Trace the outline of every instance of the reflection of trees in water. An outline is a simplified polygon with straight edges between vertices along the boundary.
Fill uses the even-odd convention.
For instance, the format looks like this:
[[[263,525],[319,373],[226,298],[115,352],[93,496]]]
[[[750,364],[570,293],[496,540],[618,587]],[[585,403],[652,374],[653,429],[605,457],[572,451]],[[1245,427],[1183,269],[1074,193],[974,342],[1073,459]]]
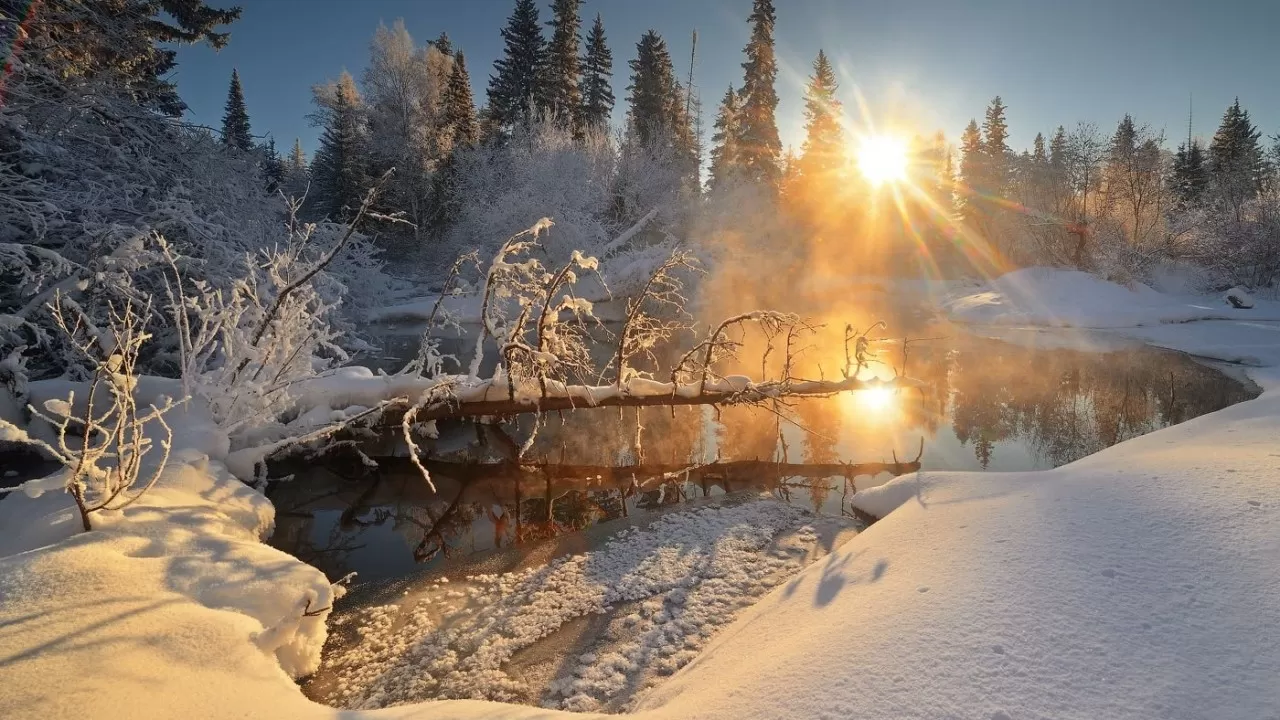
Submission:
[[[972,443],[975,456],[985,469],[991,461],[996,442],[1019,439],[1047,464],[1058,466],[1158,428],[1226,407],[1250,396],[1243,386],[1210,369],[1176,355],[1140,350],[1126,350],[1102,354],[1067,350],[1044,351],[994,343],[981,352],[959,352],[951,371],[953,428],[962,444]]]
[[[994,342],[961,340],[912,345],[908,374],[926,383],[924,391],[903,391],[888,413],[875,413],[849,398],[801,399],[778,407],[788,421],[767,409],[728,406],[717,413],[696,407],[587,410],[546,417],[526,461],[606,466],[644,463],[679,465],[709,461],[716,453],[723,461],[783,459],[814,464],[885,459],[905,435],[932,437],[945,422],[985,468],[1004,442],[1019,441],[1043,462],[1058,466],[1130,437],[1247,399],[1248,392],[1236,382],[1179,356],[1140,350],[1099,354],[1066,350],[1038,350]],[[545,472],[513,478],[436,477],[440,492],[431,494],[414,474],[390,474],[379,484],[330,478],[330,484],[314,487],[301,480],[292,484],[294,505],[278,499],[278,529],[273,543],[337,577],[350,570],[351,553],[387,539],[369,531],[389,525],[399,547],[379,546],[424,562],[458,553],[555,537],[639,510],[654,510],[708,494],[758,488],[823,509],[839,478],[756,477],[750,482],[703,474],[687,486],[683,479],[655,479],[639,484],[624,473],[608,478],[549,478]],[[315,519],[307,505],[343,512],[323,538],[311,539]],[[708,452],[703,439],[715,434],[715,452]]]

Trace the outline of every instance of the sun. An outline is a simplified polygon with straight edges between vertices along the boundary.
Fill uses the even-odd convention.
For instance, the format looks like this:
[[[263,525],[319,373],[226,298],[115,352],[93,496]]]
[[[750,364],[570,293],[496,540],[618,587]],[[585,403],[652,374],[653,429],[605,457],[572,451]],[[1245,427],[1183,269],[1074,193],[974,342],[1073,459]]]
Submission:
[[[902,139],[888,135],[871,135],[863,138],[857,152],[857,160],[860,171],[868,181],[877,186],[892,182],[898,182],[906,179],[908,160],[907,144]]]

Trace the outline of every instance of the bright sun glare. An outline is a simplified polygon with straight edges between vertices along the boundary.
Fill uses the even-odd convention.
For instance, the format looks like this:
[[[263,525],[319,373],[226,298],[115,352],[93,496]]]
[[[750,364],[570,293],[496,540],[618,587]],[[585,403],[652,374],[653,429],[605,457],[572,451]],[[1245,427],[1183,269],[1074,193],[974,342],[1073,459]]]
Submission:
[[[874,185],[905,180],[908,160],[906,143],[902,139],[887,135],[871,135],[862,139],[857,155],[859,168],[864,177]]]
[[[884,387],[874,387],[854,392],[854,397],[859,408],[867,412],[876,413],[882,413],[892,407],[894,401],[892,389]]]

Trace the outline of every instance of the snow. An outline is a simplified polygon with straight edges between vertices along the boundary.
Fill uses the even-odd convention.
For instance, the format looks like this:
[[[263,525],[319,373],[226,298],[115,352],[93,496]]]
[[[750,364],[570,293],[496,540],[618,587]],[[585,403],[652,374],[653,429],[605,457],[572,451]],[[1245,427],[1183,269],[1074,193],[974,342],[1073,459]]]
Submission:
[[[338,652],[327,661],[337,680],[333,701],[346,708],[375,708],[439,698],[518,700],[532,690],[503,669],[512,658],[576,618],[618,610],[606,635],[617,639],[567,665],[568,670],[552,682],[545,704],[586,711],[626,700],[658,675],[668,675],[689,662],[710,635],[733,619],[735,613],[799,570],[817,539],[806,512],[776,500],[666,514],[647,527],[626,530],[600,548],[522,571],[456,579],[445,595],[409,597],[400,604],[370,608],[354,619],[360,642]]]
[[[1235,309],[1220,299],[1201,296],[1164,294],[1138,282],[1126,287],[1080,271],[1035,267],[1013,271],[993,280],[980,292],[964,294],[948,301],[946,307],[954,321],[975,324],[1025,325],[1059,327],[1114,328],[1219,319],[1280,320],[1280,302],[1258,300],[1252,309]]]
[[[1109,327],[1111,334],[1248,365],[1247,374],[1265,390],[1260,398],[1128,441],[1052,471],[1009,473],[917,473],[856,494],[857,506],[884,519],[771,591],[787,560],[759,552],[764,542],[795,521],[769,502],[701,512],[696,522],[671,516],[662,538],[688,530],[684,552],[666,553],[640,530],[618,539],[610,554],[573,556],[538,573],[453,579],[446,604],[477,603],[469,632],[490,623],[501,632],[458,635],[475,640],[478,660],[460,669],[487,698],[512,689],[496,669],[520,644],[611,603],[639,603],[613,620],[637,629],[607,651],[584,653],[566,663],[554,701],[578,709],[632,703],[640,719],[887,716],[898,718],[1266,718],[1280,709],[1280,516],[1280,330],[1273,302],[1237,312],[1214,298],[1189,298],[1118,286],[1057,271],[1025,271],[1020,282],[997,283],[999,298],[951,304],[955,316],[996,323]],[[272,525],[270,503],[225,471],[225,447],[194,407],[175,433],[175,456],[157,487],[92,533],[77,533],[65,496],[9,494],[0,509],[0,717],[569,718],[556,710],[467,701],[427,702],[378,711],[342,713],[305,700],[290,678],[315,670],[325,613],[304,617],[305,608],[323,611],[337,595],[321,573],[259,542]],[[420,623],[423,633],[385,632],[375,617],[367,625],[386,641],[347,676],[353,705],[413,699],[425,679],[400,660],[420,647],[427,663],[444,635],[411,612],[397,621]],[[703,631],[721,620],[717,602],[739,595],[761,598],[708,641]],[[353,371],[330,389],[355,395],[395,381]],[[630,697],[622,690],[643,666],[653,672],[680,669],[661,684]],[[32,383],[32,404],[66,394]],[[532,582],[549,592],[521,594]]]

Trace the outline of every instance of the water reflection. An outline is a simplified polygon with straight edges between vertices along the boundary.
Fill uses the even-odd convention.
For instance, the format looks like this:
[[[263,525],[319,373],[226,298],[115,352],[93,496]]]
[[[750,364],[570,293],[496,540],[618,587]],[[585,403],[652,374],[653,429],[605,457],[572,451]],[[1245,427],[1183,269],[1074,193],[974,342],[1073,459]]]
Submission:
[[[868,391],[827,399],[802,399],[765,407],[601,409],[547,416],[536,429],[527,417],[504,434],[490,427],[478,435],[473,426],[441,426],[442,440],[435,450],[434,494],[404,461],[391,459],[372,475],[355,464],[346,478],[335,463],[272,490],[279,511],[274,544],[336,577],[357,569],[364,580],[395,577],[456,558],[552,538],[566,539],[603,521],[636,517],[691,500],[760,489],[828,515],[849,513],[848,494],[889,477],[860,478],[854,488],[841,477],[840,463],[910,460],[922,442],[924,469],[1026,470],[1058,466],[1138,435],[1243,401],[1256,393],[1238,382],[1178,354],[1137,348],[1098,352],[1017,344],[959,335],[943,340],[912,345],[907,374],[924,382],[923,389]],[[496,462],[508,459],[511,446],[534,436],[524,461],[558,466],[541,470],[440,465],[439,460]],[[675,469],[716,462],[757,461],[813,465],[805,470],[746,465],[737,473],[715,468],[681,473]]]

